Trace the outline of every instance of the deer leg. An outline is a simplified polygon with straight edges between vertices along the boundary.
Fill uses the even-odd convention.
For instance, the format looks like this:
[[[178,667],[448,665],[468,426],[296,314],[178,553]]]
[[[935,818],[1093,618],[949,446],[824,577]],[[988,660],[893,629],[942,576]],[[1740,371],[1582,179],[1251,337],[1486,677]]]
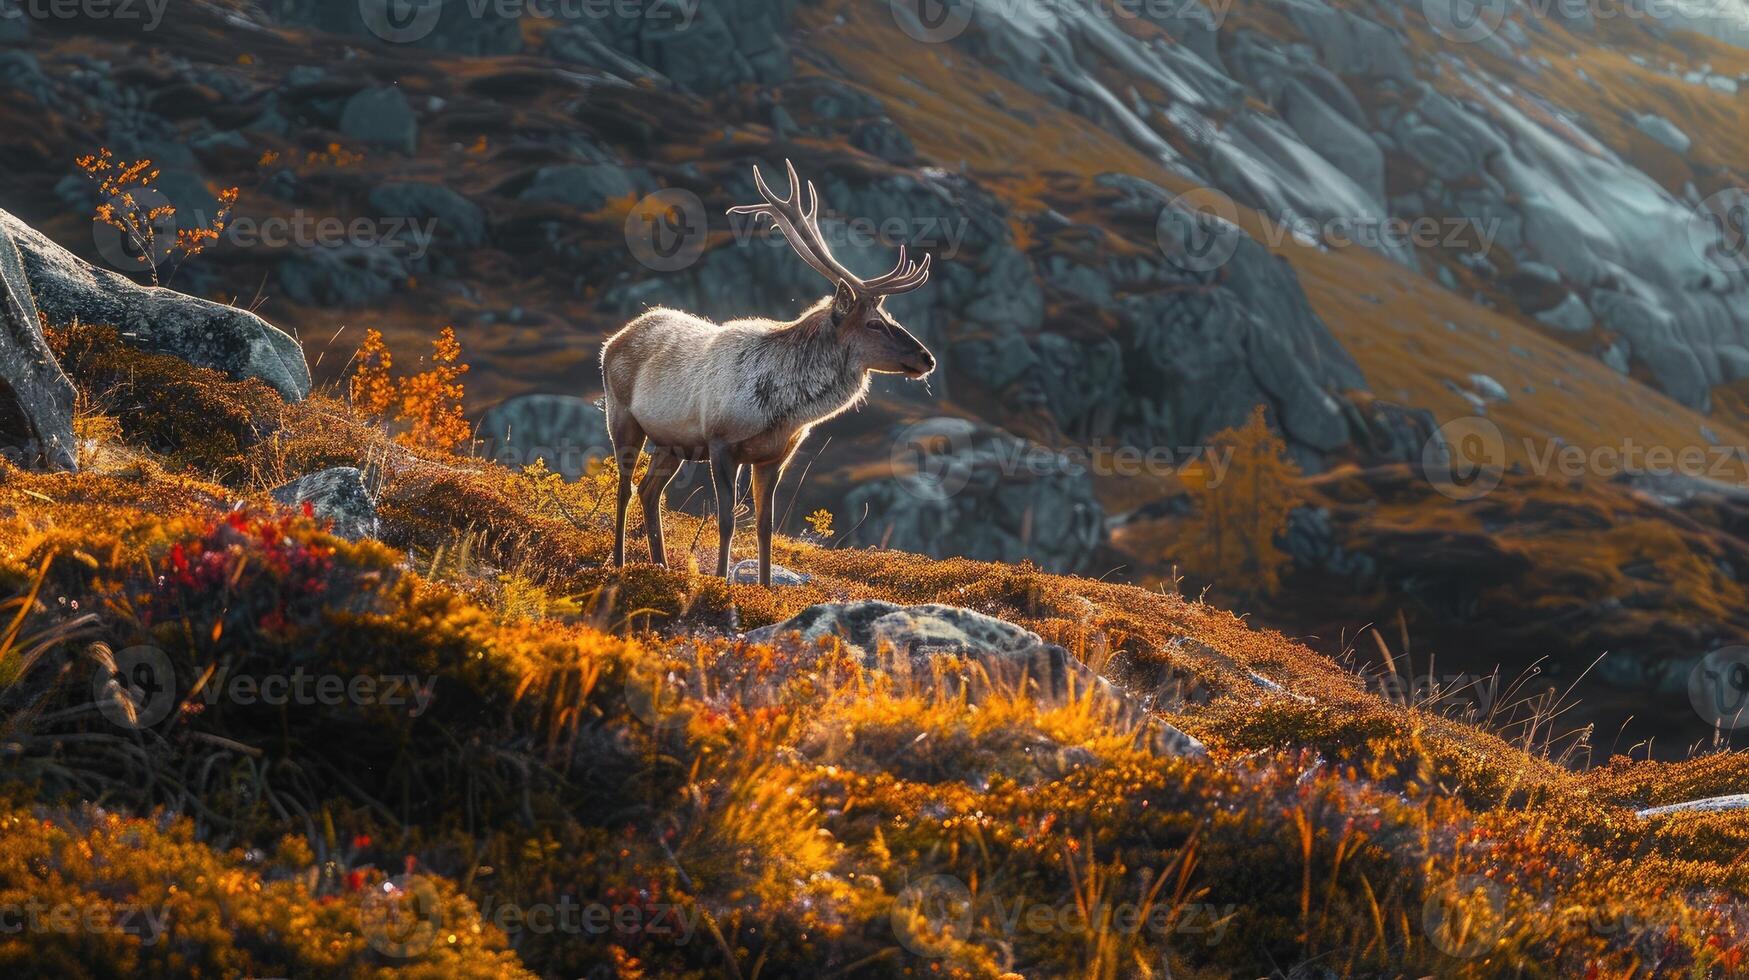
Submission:
[[[637,460],[647,438],[641,427],[623,408],[617,408],[610,399],[608,404],[609,432],[614,448],[618,477],[613,563],[616,568],[624,566],[625,537],[628,508],[632,493],[633,473]]]
[[[650,542],[652,561],[665,567],[667,563],[663,540],[662,517],[661,511],[663,494],[682,462],[679,455],[667,448],[658,448],[652,454],[649,468],[639,489],[639,493],[645,517],[645,526]]]
[[[771,575],[771,547],[773,531],[775,492],[784,464],[780,462],[756,464],[753,469],[753,479],[752,483],[756,514],[759,580],[761,586],[769,587]]]
[[[716,575],[728,578],[732,538],[734,530],[735,493],[737,480],[738,466],[731,457],[729,446],[725,444],[713,444],[710,448],[710,465],[717,508],[717,517],[719,536],[719,545]]]

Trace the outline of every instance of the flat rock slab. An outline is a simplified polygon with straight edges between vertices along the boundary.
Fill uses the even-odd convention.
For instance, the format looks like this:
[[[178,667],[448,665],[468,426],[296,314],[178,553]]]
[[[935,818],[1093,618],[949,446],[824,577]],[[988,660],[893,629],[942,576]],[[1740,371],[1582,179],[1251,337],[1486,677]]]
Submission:
[[[289,507],[297,507],[308,502],[316,518],[331,521],[334,534],[353,540],[377,536],[379,524],[375,504],[365,483],[363,473],[355,467],[336,467],[303,476],[273,489],[270,493],[274,500]]]

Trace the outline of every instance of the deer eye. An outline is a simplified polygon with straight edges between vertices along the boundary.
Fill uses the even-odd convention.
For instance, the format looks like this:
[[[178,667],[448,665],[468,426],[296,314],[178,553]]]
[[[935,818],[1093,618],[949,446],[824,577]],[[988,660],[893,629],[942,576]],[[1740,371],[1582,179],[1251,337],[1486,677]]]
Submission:
[[[878,320],[870,320],[865,322],[865,327],[870,330],[877,331],[884,330],[884,324]]]

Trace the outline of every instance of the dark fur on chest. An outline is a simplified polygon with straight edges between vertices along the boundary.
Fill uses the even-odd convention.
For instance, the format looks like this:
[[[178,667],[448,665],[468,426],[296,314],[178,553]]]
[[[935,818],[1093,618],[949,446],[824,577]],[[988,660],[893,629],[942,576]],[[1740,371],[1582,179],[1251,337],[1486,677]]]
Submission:
[[[859,388],[861,372],[852,364],[850,351],[826,330],[787,329],[773,332],[742,351],[738,366],[746,378],[755,404],[773,429],[808,423],[839,408]]]

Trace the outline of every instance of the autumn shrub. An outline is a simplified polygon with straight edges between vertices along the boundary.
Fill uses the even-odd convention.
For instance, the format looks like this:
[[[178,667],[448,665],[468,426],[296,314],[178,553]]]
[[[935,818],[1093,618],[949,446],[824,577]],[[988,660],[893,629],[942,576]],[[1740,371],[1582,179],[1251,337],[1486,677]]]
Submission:
[[[379,332],[370,329],[357,354],[350,389],[353,406],[368,417],[381,418],[396,426],[395,441],[407,446],[451,450],[467,441],[472,433],[463,413],[464,389],[460,379],[470,368],[460,360],[462,351],[453,327],[444,327],[434,342],[427,369],[402,378],[391,377],[392,355]]]
[[[1286,457],[1285,443],[1268,425],[1263,407],[1257,406],[1245,425],[1219,432],[1211,438],[1210,456],[1222,459],[1227,470],[1222,474],[1207,460],[1191,468],[1183,483],[1194,505],[1194,515],[1183,528],[1182,561],[1204,579],[1236,594],[1267,594],[1277,589],[1289,558],[1276,544],[1297,501],[1298,467]]]

